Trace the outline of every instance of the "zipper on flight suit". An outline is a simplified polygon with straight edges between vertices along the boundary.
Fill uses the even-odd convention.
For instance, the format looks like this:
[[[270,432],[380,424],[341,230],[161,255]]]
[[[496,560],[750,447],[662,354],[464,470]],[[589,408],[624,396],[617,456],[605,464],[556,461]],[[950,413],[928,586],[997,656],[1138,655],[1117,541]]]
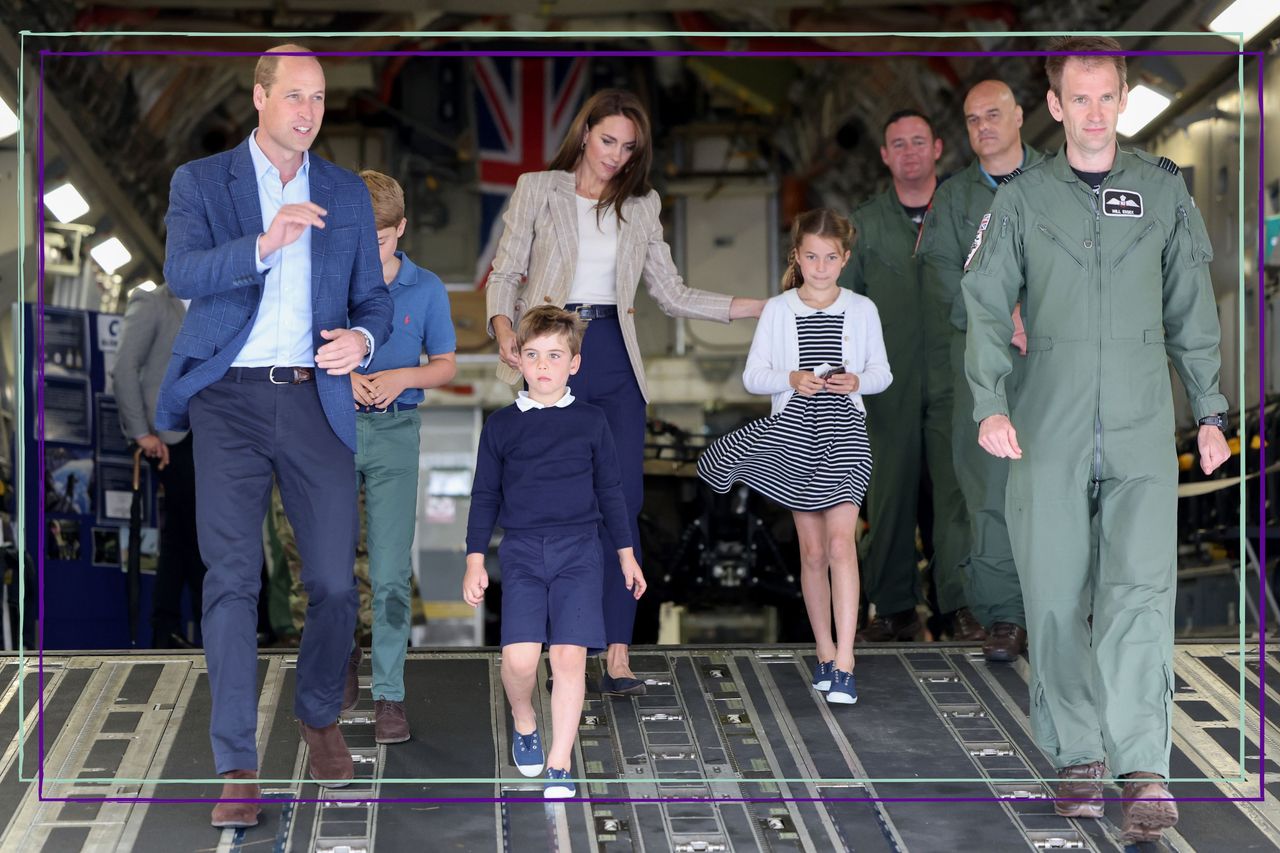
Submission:
[[[1049,239],[1058,246],[1081,267],[1082,270],[1087,270],[1086,265],[1077,257],[1072,249],[1068,246],[1051,230],[1045,224],[1037,224],[1037,228]]]
[[[1156,223],[1151,220],[1144,229],[1115,260],[1112,264],[1113,269],[1118,268],[1121,263],[1130,255],[1153,229]]]
[[[1098,351],[1098,374],[1094,429],[1095,439],[1092,478],[1092,499],[1098,499],[1100,492],[1102,452],[1101,399],[1102,375],[1102,288],[1101,283],[1102,271],[1100,237],[1100,216],[1099,201],[1101,188],[1097,194],[1089,187],[1090,203],[1095,215],[1094,244],[1097,275],[1099,280],[1099,289],[1097,301],[1097,328],[1099,336]]]

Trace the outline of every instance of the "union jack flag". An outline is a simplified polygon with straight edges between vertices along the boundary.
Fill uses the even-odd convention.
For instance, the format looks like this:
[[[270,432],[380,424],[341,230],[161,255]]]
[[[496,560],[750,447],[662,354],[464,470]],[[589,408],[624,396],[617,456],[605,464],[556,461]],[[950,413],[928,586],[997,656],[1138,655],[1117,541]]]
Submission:
[[[474,66],[474,97],[481,211],[481,252],[476,265],[476,287],[480,290],[486,282],[502,230],[501,213],[521,173],[545,169],[562,142],[580,104],[587,79],[587,59],[580,57],[532,58],[484,57],[477,59]]]

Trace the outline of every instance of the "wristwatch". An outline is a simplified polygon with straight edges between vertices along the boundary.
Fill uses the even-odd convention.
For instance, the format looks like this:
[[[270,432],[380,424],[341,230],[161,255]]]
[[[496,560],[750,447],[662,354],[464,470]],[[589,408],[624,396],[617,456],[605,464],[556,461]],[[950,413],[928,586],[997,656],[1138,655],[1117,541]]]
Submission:
[[[1225,414],[1220,413],[1200,418],[1198,422],[1202,426],[1216,426],[1221,430],[1225,430],[1227,426],[1227,422]]]

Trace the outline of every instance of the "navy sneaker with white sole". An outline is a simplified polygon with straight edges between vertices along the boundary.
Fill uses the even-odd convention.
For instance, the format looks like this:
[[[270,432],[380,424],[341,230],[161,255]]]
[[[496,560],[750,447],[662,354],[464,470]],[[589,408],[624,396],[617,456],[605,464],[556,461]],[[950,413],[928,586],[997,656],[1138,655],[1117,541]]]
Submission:
[[[513,729],[512,753],[516,767],[523,776],[531,778],[539,776],[542,772],[544,761],[544,754],[537,728],[530,734],[521,734]]]
[[[855,704],[857,700],[856,686],[853,673],[834,669],[832,676],[832,682],[826,697],[828,702],[834,704]]]
[[[570,778],[570,771],[557,768],[548,768],[546,772],[546,781],[544,785],[544,799],[564,799],[576,796],[576,785]]]
[[[834,660],[822,662],[815,663],[812,685],[814,689],[820,692],[826,692],[831,688],[832,680],[832,675],[834,671]]]

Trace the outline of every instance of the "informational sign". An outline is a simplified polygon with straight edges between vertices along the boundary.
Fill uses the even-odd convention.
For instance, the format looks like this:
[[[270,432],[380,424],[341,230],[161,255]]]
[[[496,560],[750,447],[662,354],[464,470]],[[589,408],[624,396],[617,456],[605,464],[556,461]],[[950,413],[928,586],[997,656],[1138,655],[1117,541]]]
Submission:
[[[64,309],[46,308],[43,315],[44,329],[44,367],[46,376],[85,376],[89,368],[87,316],[85,312]]]
[[[90,515],[94,512],[92,486],[94,461],[92,451],[88,448],[75,447],[47,446],[45,456],[44,497],[44,510],[49,513]]]
[[[44,440],[87,445],[91,444],[92,438],[90,431],[90,386],[88,378],[46,376],[44,390]]]
[[[29,466],[43,456],[43,469],[23,482],[28,507],[26,535],[31,553],[36,555],[45,649],[119,648],[149,645],[152,576],[145,571],[155,565],[158,541],[156,480],[152,466],[144,465],[140,471],[141,548],[144,575],[136,605],[130,605],[128,580],[121,570],[127,555],[127,536],[134,500],[132,456],[120,426],[120,417],[110,380],[121,337],[122,316],[59,308],[38,308],[28,302],[18,310],[24,324],[24,362],[29,368],[21,386],[33,428],[26,431],[23,452]],[[34,428],[36,418],[43,417],[44,431]],[[130,632],[130,612],[139,613]]]
[[[115,398],[101,393],[96,395],[96,408],[97,446],[99,454],[106,456],[116,456],[125,457],[130,455],[129,444],[122,430],[118,405]]]
[[[97,319],[97,340],[103,371],[103,391],[106,395],[114,396],[114,371],[121,338],[121,330],[123,326],[123,316],[114,314],[98,314]]]
[[[97,314],[98,348],[100,352],[116,352],[119,348],[122,328],[124,319],[122,315],[112,314]]]
[[[97,470],[98,521],[102,524],[129,521],[133,494],[132,482],[133,470],[132,460],[119,460],[99,459]],[[140,483],[144,494],[150,494],[150,466],[144,465],[140,472]],[[149,507],[143,506],[143,524],[149,524]]]

